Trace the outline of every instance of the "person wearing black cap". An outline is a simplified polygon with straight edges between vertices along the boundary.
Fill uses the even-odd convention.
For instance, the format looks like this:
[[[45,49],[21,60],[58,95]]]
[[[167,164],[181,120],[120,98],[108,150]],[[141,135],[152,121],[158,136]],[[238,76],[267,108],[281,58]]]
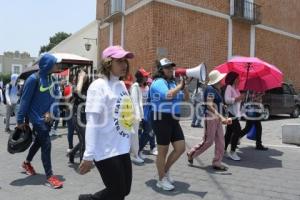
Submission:
[[[171,167],[185,151],[185,146],[184,135],[178,119],[180,115],[180,102],[189,100],[189,93],[184,80],[182,79],[177,85],[173,77],[175,64],[166,58],[164,58],[157,62],[157,71],[153,78],[154,80],[150,88],[150,95],[153,117],[152,127],[157,139],[158,153],[156,162],[159,178],[156,186],[165,190],[174,190],[174,180],[170,176],[169,172]],[[173,151],[167,156],[170,142],[172,143]]]

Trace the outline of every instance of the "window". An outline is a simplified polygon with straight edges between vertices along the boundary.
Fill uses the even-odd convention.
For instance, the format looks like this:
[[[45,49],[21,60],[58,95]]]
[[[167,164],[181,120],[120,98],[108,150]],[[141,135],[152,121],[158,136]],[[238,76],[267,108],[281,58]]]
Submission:
[[[12,71],[10,71],[14,74],[20,74],[22,70],[22,65],[13,64],[12,67]]]
[[[292,93],[289,86],[285,84],[283,84],[283,93],[286,94],[292,94]]]

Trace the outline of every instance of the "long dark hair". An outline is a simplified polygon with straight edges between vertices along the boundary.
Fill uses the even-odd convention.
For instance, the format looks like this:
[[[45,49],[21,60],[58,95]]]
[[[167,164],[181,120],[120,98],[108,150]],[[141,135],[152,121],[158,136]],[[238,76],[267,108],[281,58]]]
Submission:
[[[144,83],[145,86],[146,82],[144,81],[144,77],[140,71],[138,70],[135,74],[136,81],[141,87]]]
[[[238,78],[239,74],[235,72],[231,71],[233,72],[230,72],[226,75],[225,82],[226,85],[233,85],[234,81]]]

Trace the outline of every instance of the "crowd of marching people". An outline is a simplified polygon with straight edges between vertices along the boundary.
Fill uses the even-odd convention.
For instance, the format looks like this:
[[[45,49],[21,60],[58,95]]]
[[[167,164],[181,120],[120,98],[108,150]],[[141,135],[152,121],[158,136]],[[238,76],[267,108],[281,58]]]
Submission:
[[[212,167],[218,171],[225,171],[229,168],[221,163],[224,156],[236,161],[241,160],[236,150],[241,138],[249,133],[254,125],[256,132],[256,150],[268,150],[262,144],[262,128],[258,111],[255,117],[246,120],[246,127],[242,129],[240,123],[243,112],[242,105],[246,102],[254,101],[259,103],[263,94],[238,91],[239,74],[232,72],[225,74],[213,69],[209,74],[207,83],[198,80],[195,90],[190,93],[186,77],[173,77],[176,67],[175,63],[166,58],[156,61],[156,71],[152,74],[141,67],[134,73],[135,82],[125,85],[130,69],[129,59],[134,59],[134,54],[118,46],[111,46],[102,51],[102,60],[98,78],[90,77],[85,69],[79,69],[76,73],[69,76],[69,81],[59,81],[52,75],[61,71],[57,64],[61,61],[50,53],[44,54],[39,61],[39,71],[32,74],[21,85],[17,74],[12,75],[9,83],[0,90],[1,101],[6,104],[5,131],[12,134],[10,127],[11,116],[16,116],[17,126],[16,130],[26,130],[31,129],[34,134],[34,139],[29,149],[27,156],[22,163],[22,167],[29,176],[37,174],[31,162],[41,148],[41,159],[45,172],[47,184],[53,188],[63,188],[63,182],[56,177],[52,171],[51,146],[51,136],[57,135],[57,128],[61,118],[63,118],[63,126],[67,128],[67,155],[70,163],[74,163],[75,157],[79,154],[80,165],[79,172],[86,175],[95,164],[106,188],[94,194],[83,194],[79,196],[79,200],[98,200],[103,199],[122,200],[130,193],[132,178],[132,162],[139,165],[144,165],[147,154],[156,155],[157,187],[169,191],[175,188],[175,182],[171,174],[172,167],[186,150],[184,132],[180,126],[181,103],[190,102],[193,108],[191,128],[204,128],[204,136],[202,142],[189,149],[186,154],[187,164],[194,165],[193,160],[204,152],[214,144],[215,149]],[[73,138],[76,133],[78,140],[78,144],[73,144]],[[150,148],[145,154],[148,143]],[[227,126],[224,134],[223,125]]]

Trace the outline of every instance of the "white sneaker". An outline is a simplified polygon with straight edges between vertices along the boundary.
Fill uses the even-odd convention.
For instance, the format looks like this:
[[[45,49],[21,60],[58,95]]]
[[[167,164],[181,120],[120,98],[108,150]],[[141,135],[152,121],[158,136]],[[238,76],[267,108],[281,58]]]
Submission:
[[[134,157],[133,158],[132,156],[131,161],[137,164],[143,164],[144,162],[145,161],[138,156]]]
[[[241,159],[237,154],[236,152],[230,151],[228,154],[229,158],[230,158],[235,161],[240,161]]]
[[[51,136],[57,136],[57,134],[56,130],[52,129],[49,134]]]
[[[147,159],[145,157],[145,156],[141,150],[138,154],[139,155],[137,156],[143,160]]]
[[[73,150],[68,148],[67,151],[67,153],[69,153]]]
[[[156,148],[154,148],[150,150],[150,154],[156,156],[158,155],[158,152]]]
[[[174,179],[170,176],[170,172],[168,171],[165,175],[165,176],[169,182],[169,183],[174,184],[175,183]]]
[[[166,177],[165,177],[161,180],[162,181],[158,180],[156,185],[158,188],[162,188],[163,190],[168,191],[174,190],[175,187],[168,181]]]

